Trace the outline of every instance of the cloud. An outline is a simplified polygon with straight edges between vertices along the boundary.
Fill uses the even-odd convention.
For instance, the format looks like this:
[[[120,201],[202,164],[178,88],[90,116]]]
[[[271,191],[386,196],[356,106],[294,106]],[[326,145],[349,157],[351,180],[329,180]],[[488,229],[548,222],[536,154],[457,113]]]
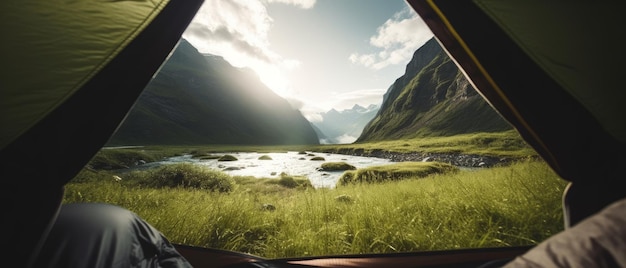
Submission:
[[[377,33],[370,38],[370,44],[378,50],[378,53],[361,54],[356,52],[349,55],[349,60],[353,63],[362,65],[375,70],[380,70],[390,65],[405,64],[410,60],[414,52],[434,35],[418,15],[407,8],[402,11],[397,13],[377,29]]]
[[[350,144],[356,141],[358,137],[354,137],[347,134],[345,134],[334,138],[328,139],[321,139],[319,140],[321,144]]]
[[[323,118],[320,114],[326,112],[331,109],[327,109],[319,106],[313,106],[309,104],[307,106],[306,102],[299,110],[301,113],[308,121],[313,122],[323,122]]]
[[[190,41],[200,52],[221,55],[232,64],[240,66],[245,65],[242,59],[251,57],[258,61],[269,63],[280,61],[281,57],[270,49],[267,37],[271,27],[272,21],[263,3],[259,1],[252,1],[234,0],[230,1],[214,0],[207,0],[202,6],[183,35],[183,37]]]
[[[317,0],[268,0],[269,3],[277,3],[288,4],[292,5],[305,9],[309,9],[313,7],[315,5],[316,1]]]
[[[228,1],[220,0],[206,0],[182,36],[202,53],[207,53],[221,56],[235,67],[247,67],[254,70],[265,84],[280,95],[288,95],[290,84],[286,74],[300,65],[299,61],[295,59],[286,59],[271,49],[268,37],[273,21],[268,12],[266,6],[271,3],[280,3],[292,5],[302,8],[310,8],[314,6],[316,0],[232,0]]]
[[[191,42],[200,52],[222,55],[232,64],[238,66],[245,65],[242,59],[250,57],[264,63],[281,63],[288,60],[284,59],[278,54],[269,48],[268,35],[271,29],[273,21],[268,13],[266,5],[270,3],[281,3],[293,5],[303,8],[310,8],[314,6],[316,0],[206,0],[182,36]]]
[[[338,144],[350,144],[356,141],[358,137],[354,137],[347,134],[344,134],[340,136],[335,138],[336,139]]]

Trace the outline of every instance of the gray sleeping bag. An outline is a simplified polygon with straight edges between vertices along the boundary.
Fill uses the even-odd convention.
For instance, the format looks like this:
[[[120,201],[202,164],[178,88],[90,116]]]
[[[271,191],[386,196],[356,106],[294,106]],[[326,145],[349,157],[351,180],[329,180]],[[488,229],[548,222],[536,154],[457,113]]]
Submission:
[[[57,219],[38,257],[34,267],[56,267],[61,268],[84,267],[96,268],[103,267],[191,267],[190,263],[178,253],[172,244],[167,240],[165,236],[134,213],[121,207],[107,204],[89,203],[85,204],[66,204],[62,206]]]
[[[506,268],[529,267],[576,267],[585,268],[608,267],[626,267],[626,198],[610,205],[598,213],[559,233],[544,241],[524,254],[505,265]]]

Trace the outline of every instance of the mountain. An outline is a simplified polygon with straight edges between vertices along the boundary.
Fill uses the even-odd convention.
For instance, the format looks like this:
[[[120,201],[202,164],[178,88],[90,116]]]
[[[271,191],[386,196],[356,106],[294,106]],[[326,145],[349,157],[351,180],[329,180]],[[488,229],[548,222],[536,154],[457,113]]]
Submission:
[[[415,52],[411,61],[407,64],[405,74],[395,81],[384,95],[381,107],[377,114],[365,127],[357,142],[400,139],[430,136],[449,136],[459,134],[479,132],[497,132],[512,129],[511,125],[500,116],[477,92],[443,50],[435,39],[431,39]]]
[[[195,144],[226,144],[271,145],[319,144],[318,138],[312,126],[298,110],[292,108],[288,102],[277,95],[263,84],[255,73],[247,69],[235,68],[221,57],[208,54],[202,54],[183,38],[170,57],[146,88],[127,117],[106,145]]]
[[[367,107],[363,107],[357,104],[356,104],[350,109],[346,109],[339,111],[332,109],[330,111],[320,114],[323,120],[310,122],[318,129],[318,136],[320,139],[320,143],[327,144],[333,144],[352,143],[359,137],[366,124],[375,116],[379,108],[377,105],[372,104]]]

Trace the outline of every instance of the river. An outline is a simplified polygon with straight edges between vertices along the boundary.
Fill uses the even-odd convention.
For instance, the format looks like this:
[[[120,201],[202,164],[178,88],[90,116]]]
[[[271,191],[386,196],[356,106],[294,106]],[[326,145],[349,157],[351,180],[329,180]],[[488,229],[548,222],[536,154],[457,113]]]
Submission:
[[[297,152],[267,153],[245,152],[234,152],[232,153],[221,153],[221,155],[229,154],[234,156],[239,160],[233,161],[219,161],[215,159],[207,160],[201,160],[194,158],[190,155],[172,157],[157,163],[160,164],[167,164],[185,162],[189,162],[208,167],[213,169],[220,170],[230,175],[237,176],[251,176],[259,178],[278,178],[283,172],[289,175],[295,175],[308,177],[314,188],[334,188],[343,171],[319,171],[319,169],[324,162],[345,162],[359,168],[379,165],[392,164],[391,160],[382,158],[325,153],[317,153],[301,154]],[[264,155],[270,156],[271,160],[261,160],[258,158]],[[315,156],[324,158],[323,161],[315,160],[311,160]]]

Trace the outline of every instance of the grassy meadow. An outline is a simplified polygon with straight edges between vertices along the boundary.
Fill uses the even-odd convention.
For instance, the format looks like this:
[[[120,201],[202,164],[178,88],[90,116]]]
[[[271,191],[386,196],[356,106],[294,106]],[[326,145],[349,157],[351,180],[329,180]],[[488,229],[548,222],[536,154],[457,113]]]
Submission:
[[[347,254],[405,252],[485,247],[500,247],[536,244],[563,229],[561,197],[565,184],[543,161],[526,159],[507,166],[478,169],[448,169],[418,176],[405,176],[398,180],[343,183],[332,189],[313,189],[306,178],[286,175],[278,179],[259,179],[247,177],[232,177],[219,171],[198,170],[191,165],[162,170],[147,170],[124,173],[122,181],[112,179],[117,171],[87,168],[66,186],[65,203],[88,202],[101,202],[119,205],[136,213],[165,234],[174,243],[244,252],[268,258],[274,258]],[[233,147],[190,148],[170,147],[140,149],[143,154],[152,149],[159,156],[187,153],[204,154],[208,152],[232,151]],[[92,160],[101,163],[121,158],[112,151],[102,152]],[[509,145],[516,143],[497,140],[482,143],[487,147],[502,142]],[[522,145],[519,149],[499,149],[509,155],[511,151],[529,150]],[[446,142],[457,152],[466,147]],[[320,146],[319,151],[333,149],[327,146]],[[261,151],[269,149],[260,147],[247,149]],[[274,150],[292,150],[295,148],[275,148]],[[119,155],[136,154],[117,151]],[[473,145],[467,147],[474,151],[479,150]],[[131,156],[126,162],[137,160]],[[351,170],[352,174],[359,174],[358,170]],[[366,145],[351,145],[372,148]]]
[[[519,133],[513,130],[491,133],[482,133],[462,134],[453,136],[431,137],[377,141],[373,142],[345,144],[321,145],[317,147],[324,151],[330,152],[357,153],[361,152],[366,153],[376,151],[385,151],[397,153],[411,153],[415,152],[424,153],[458,153],[491,156],[497,156],[507,158],[520,158],[537,155],[535,151],[523,141]]]

